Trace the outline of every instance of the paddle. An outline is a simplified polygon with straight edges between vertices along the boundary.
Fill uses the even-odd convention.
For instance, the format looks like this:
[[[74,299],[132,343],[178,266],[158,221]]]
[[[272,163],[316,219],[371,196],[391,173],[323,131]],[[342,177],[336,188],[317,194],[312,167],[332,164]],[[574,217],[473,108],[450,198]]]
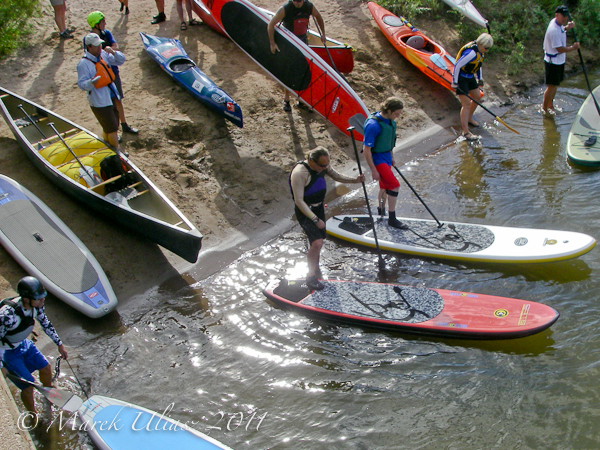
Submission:
[[[348,81],[346,79],[340,72],[337,68],[335,64],[328,48],[326,42],[326,37],[324,33],[320,28],[318,23],[315,17],[313,15],[313,19],[316,27],[322,37],[325,37],[325,39],[322,41],[327,54],[331,63],[331,67],[346,81]]]
[[[37,124],[33,119],[25,110],[22,105],[23,104],[20,104],[16,106],[27,116],[28,120],[32,123],[42,136],[45,140],[46,138],[46,136]]]
[[[593,93],[589,80],[585,64],[579,47],[578,49],[577,49],[580,60],[587,85],[588,89],[593,100],[597,110],[600,116],[600,107]],[[578,42],[574,28],[572,29],[573,33],[573,37],[576,43],[577,42]],[[569,22],[570,21],[572,21],[571,17],[569,12],[567,12]]]
[[[28,381],[10,373],[5,374],[11,380],[22,383],[35,388],[37,390],[48,400],[59,408],[69,412],[77,412],[83,403],[82,399],[68,391],[46,387],[42,385]]]
[[[441,228],[444,224],[439,221],[430,209],[425,203],[416,191],[400,171],[396,166],[393,166],[394,168],[398,173],[407,185],[421,202],[423,205],[435,220],[438,224],[438,228]]]
[[[88,168],[86,168],[75,153],[69,146],[63,138],[55,127],[53,122],[48,123],[48,124],[53,130],[65,147],[66,147],[76,160],[87,175],[90,176],[91,180],[93,180],[97,177],[96,173],[95,173],[92,168],[92,173],[89,172]],[[92,183],[87,183],[90,184]]]
[[[84,394],[87,400],[89,397],[83,386],[79,380],[71,366],[69,361],[65,360],[67,363],[81,390]],[[62,358],[62,357],[58,356],[56,364],[55,367],[55,379],[59,376],[60,372],[60,362]]]
[[[361,182],[369,215],[372,226],[374,238],[378,255],[378,265],[381,270],[385,269],[385,262],[382,257],[381,252],[378,241],[375,224],[370,207],[368,195],[364,181]],[[354,128],[352,126],[346,129],[350,132],[350,134],[360,175],[363,174],[361,166],[358,152],[354,135]]]

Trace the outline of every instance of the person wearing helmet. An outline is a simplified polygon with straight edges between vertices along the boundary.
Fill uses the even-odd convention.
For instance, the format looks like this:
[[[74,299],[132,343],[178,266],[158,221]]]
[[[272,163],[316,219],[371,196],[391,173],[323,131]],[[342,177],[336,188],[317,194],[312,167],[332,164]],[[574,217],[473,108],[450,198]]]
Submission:
[[[28,381],[35,382],[32,373],[37,370],[42,384],[47,387],[52,387],[52,370],[47,360],[28,337],[34,326],[34,320],[37,319],[47,335],[55,342],[62,358],[67,359],[68,354],[55,329],[45,313],[44,306],[46,291],[43,285],[36,277],[26,276],[19,281],[17,285],[18,297],[1,300],[0,305],[0,365],[3,374],[9,372]],[[27,410],[35,413],[35,408],[33,387],[20,382],[14,382],[21,390],[21,398]]]
[[[113,50],[118,51],[118,45],[112,34],[109,30],[106,30],[106,22],[104,14],[98,10],[88,14],[87,21],[91,28],[91,32],[98,34],[103,41],[102,45],[102,49],[106,49],[106,47],[111,47]],[[119,68],[115,65],[111,65],[111,68],[115,76],[114,84],[119,93],[120,99],[114,99],[115,105],[118,111],[119,119],[123,132],[133,134],[137,134],[139,130],[128,125],[126,119],[122,101],[124,97]]]
[[[467,140],[476,140],[480,138],[469,131],[469,126],[478,127],[479,123],[472,119],[473,114],[478,105],[468,97],[480,98],[479,86],[483,86],[482,65],[485,54],[493,45],[493,39],[491,35],[487,33],[482,33],[476,40],[467,44],[460,49],[457,56],[453,76],[452,88],[456,89],[456,93],[461,101],[461,108],[460,115],[462,134]]]

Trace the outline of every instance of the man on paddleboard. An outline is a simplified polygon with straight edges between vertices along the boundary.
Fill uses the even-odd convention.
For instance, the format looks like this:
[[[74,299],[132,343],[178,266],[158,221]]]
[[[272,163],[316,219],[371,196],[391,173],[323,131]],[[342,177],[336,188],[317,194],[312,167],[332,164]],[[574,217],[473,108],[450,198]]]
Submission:
[[[320,13],[314,5],[309,0],[291,0],[280,8],[270,21],[267,28],[271,52],[274,54],[280,51],[275,41],[275,27],[278,23],[283,22],[283,26],[308,45],[308,41],[307,34],[311,15],[314,16],[320,29],[321,39],[325,46],[326,40],[324,22]],[[287,112],[291,111],[290,100],[290,94],[288,90],[284,88],[285,94],[283,110]],[[299,101],[298,106],[302,105]]]
[[[330,158],[328,150],[323,147],[317,147],[309,153],[306,160],[298,162],[290,174],[289,181],[295,205],[295,213],[298,221],[308,238],[310,246],[307,256],[308,262],[308,272],[306,283],[310,289],[321,290],[325,287],[317,280],[320,273],[319,265],[320,253],[326,234],[324,202],[326,193],[326,187],[325,175],[329,176],[336,181],[348,183],[359,183],[364,182],[365,176],[361,174],[354,178],[339,173],[330,166]]]
[[[547,29],[544,40],[543,47],[545,54],[544,58],[545,66],[545,82],[547,86],[543,98],[542,110],[547,113],[554,112],[553,101],[559,85],[564,78],[564,68],[566,61],[566,53],[576,50],[580,48],[580,44],[576,42],[571,46],[566,46],[567,38],[567,31],[574,27],[574,22],[569,21],[569,12],[567,6],[558,6],[555,11],[555,18],[551,20]]]
[[[479,124],[471,118],[478,105],[471,98],[479,99],[481,95],[478,87],[483,86],[482,65],[485,54],[493,45],[493,39],[491,35],[487,33],[482,33],[476,40],[467,44],[460,49],[456,58],[457,61],[454,68],[452,87],[456,92],[461,102],[460,116],[462,133],[463,137],[470,141],[476,140],[480,138],[469,131],[469,125],[478,128]]]
[[[47,335],[55,342],[62,357],[67,360],[68,355],[56,331],[44,311],[44,304],[47,291],[36,277],[26,276],[17,283],[17,290],[19,297],[2,300],[0,308],[0,366],[3,374],[9,372],[28,381],[35,382],[32,373],[38,369],[40,380],[45,387],[52,387],[52,370],[47,360],[31,340],[27,339],[34,327],[34,319],[37,319]],[[21,398],[27,410],[35,413],[34,387],[18,382],[14,382],[21,390]]]
[[[393,150],[396,140],[396,124],[395,120],[399,117],[403,107],[401,100],[395,97],[389,97],[380,106],[380,111],[370,115],[365,122],[364,129],[363,151],[367,162],[370,168],[373,180],[378,180],[380,188],[378,199],[378,214],[384,217],[386,201],[389,196],[389,213],[388,226],[404,230],[409,228],[396,219],[395,208],[400,184],[391,169],[395,164]]]

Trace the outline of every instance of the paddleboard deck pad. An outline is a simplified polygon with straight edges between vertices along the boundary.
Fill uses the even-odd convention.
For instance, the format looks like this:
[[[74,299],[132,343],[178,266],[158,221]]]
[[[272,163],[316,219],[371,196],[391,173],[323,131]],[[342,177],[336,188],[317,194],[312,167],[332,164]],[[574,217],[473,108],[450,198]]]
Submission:
[[[97,447],[102,450],[130,450],[134,449],[155,450],[178,449],[217,450],[231,450],[230,448],[210,437],[169,417],[164,411],[160,413],[116,399],[95,395],[84,402],[78,412],[79,419],[83,422],[82,429],[86,430]]]
[[[593,166],[600,166],[600,114],[596,108],[594,101],[600,102],[600,85],[593,90],[594,99],[591,93],[585,100],[578,112],[574,122],[569,132],[567,144],[567,154],[569,159],[574,162],[582,165]]]
[[[507,263],[536,263],[571,259],[590,251],[596,244],[595,239],[582,233],[563,231],[504,227],[446,222],[440,228],[437,221],[406,218],[397,218],[408,226],[409,230],[402,230],[391,227],[387,224],[387,218],[374,217],[377,237],[379,245],[382,250],[392,251],[422,256],[459,260]],[[361,245],[376,247],[371,221],[369,215],[353,215],[351,216],[335,216],[327,220],[327,232],[332,236]]]
[[[314,318],[379,329],[453,338],[488,339],[506,339],[522,337],[537,333],[551,326],[559,318],[559,313],[552,308],[538,303],[509,298],[438,289],[366,282],[335,280],[321,280],[325,287],[320,291],[314,291],[306,286],[305,280],[284,280],[273,280],[263,291],[266,297],[283,308]]]
[[[212,0],[206,4],[213,18],[224,32],[249,56],[276,80],[319,114],[345,134],[350,136],[349,127],[354,126],[356,139],[362,141],[363,125],[370,111],[346,81],[319,56],[292,33],[283,27],[275,27],[275,41],[280,51],[275,54],[271,53],[267,29],[269,17],[259,8],[247,0]]]
[[[0,174],[0,243],[30,275],[37,277],[48,291],[75,309],[92,318],[104,316],[115,308],[118,302],[111,286],[99,263],[87,248],[53,211],[36,196],[15,181]]]

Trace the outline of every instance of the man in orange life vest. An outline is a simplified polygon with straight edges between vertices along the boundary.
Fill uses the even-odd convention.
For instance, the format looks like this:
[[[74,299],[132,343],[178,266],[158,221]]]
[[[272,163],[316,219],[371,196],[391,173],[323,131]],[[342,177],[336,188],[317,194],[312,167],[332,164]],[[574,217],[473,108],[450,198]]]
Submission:
[[[78,79],[77,83],[80,89],[88,92],[87,98],[92,111],[103,129],[102,137],[116,150],[118,149],[119,114],[113,99],[121,99],[114,83],[115,77],[109,66],[121,66],[125,61],[125,54],[108,46],[102,50],[103,40],[95,33],[89,33],[84,39],[84,45],[85,49],[83,58],[77,64]]]
[[[269,23],[267,28],[270,45],[270,49],[273,54],[280,51],[275,41],[275,26],[279,23],[283,21],[283,26],[292,32],[307,45],[308,43],[307,34],[309,25],[310,15],[314,16],[320,29],[321,36],[321,40],[325,45],[326,39],[324,22],[320,13],[314,5],[309,0],[290,0],[278,10]],[[287,112],[291,111],[289,90],[285,89],[285,98],[283,104],[283,109]]]

